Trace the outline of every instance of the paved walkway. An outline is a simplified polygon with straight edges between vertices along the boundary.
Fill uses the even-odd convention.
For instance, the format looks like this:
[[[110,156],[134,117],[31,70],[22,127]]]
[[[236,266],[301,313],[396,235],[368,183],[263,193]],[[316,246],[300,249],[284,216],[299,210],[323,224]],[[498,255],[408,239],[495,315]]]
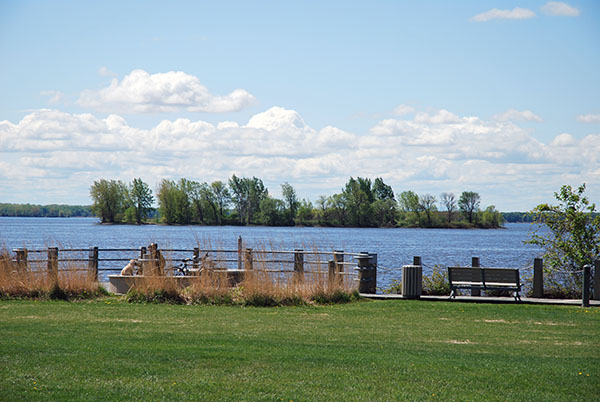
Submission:
[[[515,302],[514,297],[489,297],[467,296],[458,296],[450,300],[448,296],[421,296],[418,300],[425,301],[448,301],[457,302],[480,303],[493,303],[500,304],[505,303],[512,304],[516,303],[525,304],[558,305],[564,305],[581,306],[583,300],[579,299],[556,299],[532,298],[522,297],[520,302]],[[360,296],[371,299],[390,300],[394,299],[399,300],[405,300],[402,295],[394,294],[367,294],[361,293]],[[600,300],[590,300],[590,306],[595,307],[600,307]]]

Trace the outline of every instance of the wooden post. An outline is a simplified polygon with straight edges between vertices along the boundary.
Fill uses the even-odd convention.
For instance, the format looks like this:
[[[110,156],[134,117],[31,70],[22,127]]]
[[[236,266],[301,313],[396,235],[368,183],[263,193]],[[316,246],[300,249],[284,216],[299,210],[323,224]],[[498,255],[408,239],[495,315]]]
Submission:
[[[360,253],[362,254],[357,257],[358,261],[358,279],[359,283],[358,288],[359,293],[365,293],[372,294],[376,293],[376,269],[372,261],[372,256],[367,253],[366,254]]]
[[[482,281],[481,280],[481,273],[479,269],[480,265],[480,262],[479,257],[472,257],[472,268],[478,268],[475,270],[473,270],[473,275],[472,280],[476,282]],[[479,289],[472,288],[471,291],[471,296],[480,296],[481,294],[481,290]]]
[[[246,248],[245,253],[245,270],[253,270],[253,256],[252,251],[254,250],[251,248]]]
[[[344,263],[343,265],[344,259],[344,254],[343,250],[335,250],[334,253],[334,261],[336,265],[336,271],[339,272],[344,272]]]
[[[420,256],[414,256],[413,259],[413,265],[416,266],[422,266],[422,260]]]
[[[143,246],[141,247],[140,248],[140,259],[145,259],[146,257],[147,252],[147,248]]]
[[[243,244],[242,237],[240,236],[238,236],[238,249],[237,260],[238,270],[241,270],[242,268],[242,252]]]
[[[582,307],[589,307],[590,305],[590,289],[591,269],[591,265],[587,264],[583,267],[583,278],[582,301]]]
[[[58,278],[58,248],[56,247],[49,247],[48,250],[48,256],[47,260],[49,276],[55,280],[59,279]]]
[[[544,296],[543,270],[543,258],[534,258],[533,275],[533,298],[543,298]]]
[[[337,273],[336,272],[336,262],[332,260],[328,261],[328,282],[329,286],[331,286],[335,285],[337,281],[336,280]]]
[[[295,278],[299,280],[303,280],[304,278],[304,254],[302,249],[295,249],[294,256],[294,274]]]
[[[20,248],[13,250],[16,254],[16,258],[17,268],[18,272],[23,272],[27,270],[27,266],[28,264],[27,260],[28,256],[27,248]]]
[[[600,300],[600,260],[596,260],[594,264],[594,288],[593,297],[591,297],[595,300]]]
[[[98,247],[90,247],[89,252],[88,266],[88,270],[92,272],[95,281],[98,281],[98,260],[99,256]]]
[[[200,257],[200,251],[199,247],[195,247],[193,250],[193,252],[192,265],[193,269],[198,269],[199,265]]]

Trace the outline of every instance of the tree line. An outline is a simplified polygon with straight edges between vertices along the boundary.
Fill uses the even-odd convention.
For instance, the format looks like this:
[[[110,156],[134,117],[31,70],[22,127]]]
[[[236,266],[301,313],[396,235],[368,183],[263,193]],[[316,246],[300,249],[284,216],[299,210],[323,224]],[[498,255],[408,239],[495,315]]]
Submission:
[[[90,206],[52,204],[48,205],[24,204],[4,203],[0,203],[0,216],[15,217],[88,217],[93,216],[93,214]]]
[[[442,193],[438,198],[431,194],[418,194],[412,191],[404,191],[396,196],[391,186],[387,185],[382,178],[350,178],[340,192],[329,196],[320,196],[313,204],[310,200],[299,198],[294,187],[287,182],[281,185],[282,199],[270,195],[262,180],[256,177],[239,177],[234,174],[227,182],[215,181],[211,183],[194,181],[183,178],[176,180],[162,179],[156,190],[157,214],[154,221],[169,224],[304,226],[369,227],[442,227],[465,228],[473,227],[490,228],[501,227],[504,221],[502,214],[492,206],[480,209],[481,197],[477,192],[465,191],[458,196],[452,193]],[[105,223],[145,223],[153,212],[154,195],[148,185],[138,178],[129,183],[103,179],[94,182],[89,190],[93,201],[92,211]]]

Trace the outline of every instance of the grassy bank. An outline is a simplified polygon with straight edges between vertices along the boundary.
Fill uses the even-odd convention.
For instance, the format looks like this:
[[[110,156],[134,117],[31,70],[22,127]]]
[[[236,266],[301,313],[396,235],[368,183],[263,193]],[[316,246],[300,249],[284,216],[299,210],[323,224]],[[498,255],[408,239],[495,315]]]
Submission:
[[[151,304],[128,304],[116,298],[73,303],[54,301],[0,301],[0,400],[94,399],[181,400],[437,400],[598,400],[600,387],[600,310],[549,306],[491,305],[402,301],[382,302],[366,301],[342,305],[313,307],[253,308]]]

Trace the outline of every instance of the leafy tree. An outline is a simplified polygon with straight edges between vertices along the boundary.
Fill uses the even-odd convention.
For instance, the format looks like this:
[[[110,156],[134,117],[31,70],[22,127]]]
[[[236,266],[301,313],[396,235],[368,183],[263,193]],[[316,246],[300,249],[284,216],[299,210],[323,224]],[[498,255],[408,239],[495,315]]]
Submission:
[[[316,202],[317,206],[316,212],[319,225],[323,225],[330,224],[329,219],[330,211],[329,206],[328,197],[322,195],[318,197]]]
[[[96,216],[100,217],[102,223],[112,223],[120,220],[126,204],[127,190],[127,186],[121,181],[102,179],[94,182],[90,189],[90,194],[93,201],[92,210]]]
[[[394,200],[394,193],[392,187],[384,183],[382,178],[376,178],[373,184],[373,192],[377,200]]]
[[[218,209],[217,222],[221,226],[225,217],[224,212],[228,206],[231,201],[231,196],[225,184],[220,181],[214,181],[211,185],[211,189]]]
[[[229,181],[229,185],[232,193],[232,200],[236,206],[238,213],[240,223],[250,224],[255,222],[254,216],[260,211],[260,202],[268,196],[268,192],[261,179],[254,177],[252,179],[246,178],[239,178],[233,174],[232,177]]]
[[[164,179],[160,182],[157,195],[159,206],[159,210],[163,221],[168,224],[190,224],[193,215],[192,204],[190,200],[190,194],[194,183],[182,177],[177,183],[170,180]]]
[[[571,273],[581,270],[583,265],[590,264],[600,257],[600,215],[595,214],[596,210],[595,204],[590,202],[584,194],[586,187],[584,183],[575,190],[569,185],[562,186],[559,192],[554,194],[559,205],[540,204],[532,212],[535,217],[535,223],[544,225],[549,230],[543,230],[538,226],[527,243],[538,245],[544,250],[545,265],[554,271],[566,271]],[[576,276],[577,287],[580,285],[580,276]]]
[[[347,219],[348,203],[346,199],[343,194],[335,194],[327,198],[327,209],[331,211],[328,222],[333,225],[338,226],[345,226]]]
[[[393,199],[387,198],[385,199],[378,199],[372,204],[372,208],[375,219],[378,226],[382,227],[387,226],[394,226],[396,221],[397,215],[397,202]]]
[[[133,216],[137,224],[141,224],[143,220],[147,218],[149,214],[152,210],[152,206],[154,199],[152,192],[148,185],[140,178],[136,178],[129,184],[128,195],[128,199],[133,209]]]
[[[370,226],[372,213],[371,205],[374,201],[374,196],[370,179],[357,177],[356,180],[351,177],[345,186],[343,193],[344,198],[347,200],[348,211],[352,226]]]
[[[282,200],[273,198],[268,196],[261,200],[260,205],[260,209],[258,213],[258,222],[263,225],[270,226],[279,226],[283,224],[285,220],[285,204]]]
[[[453,213],[455,212],[457,208],[456,199],[455,195],[452,193],[447,193],[445,192],[440,195],[441,200],[441,204],[444,206],[447,212],[447,220],[448,224],[451,224],[452,222]]]
[[[480,196],[478,193],[469,191],[463,191],[459,199],[458,204],[459,208],[468,220],[469,223],[473,223],[474,214],[479,210],[480,200]]]
[[[416,217],[416,222],[419,223],[420,221],[420,210],[421,206],[419,202],[419,196],[415,192],[411,191],[403,191],[398,197],[398,202],[400,209],[405,215],[409,213],[413,213]]]
[[[432,226],[432,213],[437,211],[436,202],[437,202],[436,197],[430,194],[425,194],[419,197],[419,206],[421,210],[425,212],[427,221],[427,226]]]
[[[314,209],[312,204],[309,200],[303,199],[300,203],[298,209],[297,215],[298,223],[305,226],[309,225],[313,219],[314,215]]]
[[[281,185],[282,189],[283,199],[285,203],[286,208],[288,217],[288,224],[293,225],[296,214],[300,203],[297,197],[295,189],[290,185],[287,182]]]
[[[481,214],[481,226],[488,228],[497,228],[502,226],[504,219],[501,213],[494,208],[496,207],[492,205],[487,207]]]

